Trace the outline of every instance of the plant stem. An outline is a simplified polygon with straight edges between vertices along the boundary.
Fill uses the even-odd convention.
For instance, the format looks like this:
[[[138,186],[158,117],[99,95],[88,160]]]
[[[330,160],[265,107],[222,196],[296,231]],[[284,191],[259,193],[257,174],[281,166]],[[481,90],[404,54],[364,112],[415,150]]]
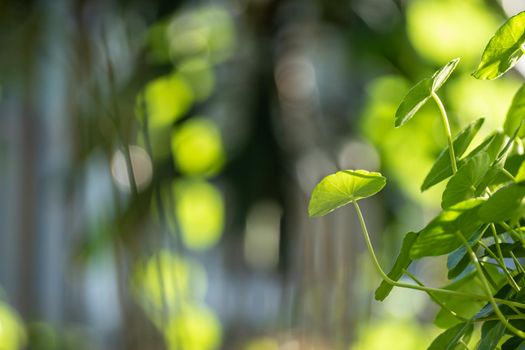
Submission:
[[[393,286],[423,291],[427,293],[432,293],[445,294],[462,298],[483,301],[487,301],[494,300],[500,304],[511,305],[522,308],[525,308],[525,304],[518,302],[508,300],[489,297],[482,295],[461,292],[445,289],[427,287],[405,283],[394,281],[387,275],[381,267],[374,251],[366,225],[360,208],[356,201],[353,201],[354,206],[358,215],[364,240],[375,267],[378,272],[385,281],[387,283]]]
[[[434,92],[431,93],[432,97],[436,103],[439,109],[441,114],[442,120],[446,135],[448,144],[450,158],[453,175],[457,172],[457,166],[454,147],[453,144],[452,136],[449,123],[447,114],[443,104],[438,95]]]
[[[517,291],[519,292],[520,288],[517,284],[512,277],[505,264],[504,258],[501,249],[498,235],[494,224],[492,223],[490,224],[492,233],[495,243],[497,251],[499,257],[499,261],[503,270],[507,276],[508,276],[510,285]]]
[[[514,229],[504,222],[500,222],[500,224],[504,229],[508,231],[508,233],[514,237],[514,238],[518,237],[516,238],[521,242],[523,247],[525,248],[525,241],[523,237],[520,233],[515,231]]]
[[[525,338],[525,333],[520,330],[516,328],[511,324],[510,324],[502,313],[493,296],[492,297],[492,292],[486,278],[480,265],[476,255],[466,240],[460,232],[456,232],[457,237],[460,239],[467,250],[472,262],[476,269],[490,303],[492,306],[494,311],[498,318],[505,326],[508,329],[521,338]]]

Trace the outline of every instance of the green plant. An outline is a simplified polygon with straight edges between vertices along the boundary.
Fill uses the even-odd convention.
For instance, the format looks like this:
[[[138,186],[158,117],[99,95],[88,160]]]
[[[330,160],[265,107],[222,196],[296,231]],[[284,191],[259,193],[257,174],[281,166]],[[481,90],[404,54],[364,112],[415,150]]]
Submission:
[[[325,215],[338,208],[351,203],[355,207],[365,241],[375,267],[383,279],[375,294],[377,300],[384,300],[395,286],[423,291],[440,307],[435,323],[446,330],[433,341],[428,349],[470,349],[469,343],[475,343],[475,349],[525,349],[525,266],[520,259],[525,257],[525,207],[522,203],[525,196],[525,156],[521,139],[525,136],[525,85],[517,91],[509,110],[502,131],[494,131],[467,154],[465,154],[485,120],[477,119],[454,137],[450,130],[447,113],[438,93],[460,61],[456,57],[432,76],[421,81],[410,90],[401,103],[395,115],[395,127],[401,127],[411,119],[425,103],[432,99],[439,109],[448,145],[439,155],[422,184],[421,192],[449,178],[442,195],[441,212],[420,231],[407,233],[398,256],[389,274],[384,271],[377,258],[358,201],[376,194],[386,185],[386,179],[380,173],[361,170],[343,170],[325,177],[314,189],[309,204],[309,215],[313,217]],[[525,53],[525,11],[505,21],[485,48],[480,64],[473,74],[474,78],[491,80],[499,77],[512,68]],[[442,288],[427,287],[407,269],[414,259],[448,254],[447,267],[450,284]],[[480,340],[471,341],[474,325],[481,325]],[[415,283],[398,282],[404,274]]]

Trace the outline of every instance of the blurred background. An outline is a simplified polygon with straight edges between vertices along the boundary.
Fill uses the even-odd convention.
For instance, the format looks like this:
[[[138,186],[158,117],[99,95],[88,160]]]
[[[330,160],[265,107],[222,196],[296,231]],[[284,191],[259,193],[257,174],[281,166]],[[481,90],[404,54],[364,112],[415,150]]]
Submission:
[[[481,133],[500,127],[512,97],[522,82],[523,66],[496,82],[477,81],[470,76],[488,39],[507,17],[525,9],[524,3],[510,0],[217,0],[213,1],[137,0],[0,0],[0,349],[49,349],[288,350],[303,349],[398,350],[424,349],[439,330],[433,323],[437,310],[423,293],[395,290],[383,304],[373,300],[373,292],[380,280],[370,263],[351,207],[322,218],[309,220],[306,209],[311,191],[321,178],[337,170],[360,168],[385,173],[389,185],[376,197],[363,201],[363,210],[385,269],[391,266],[406,232],[420,229],[438,210],[440,186],[421,194],[418,189],[427,171],[446,142],[435,105],[430,104],[405,127],[394,131],[393,117],[398,104],[410,86],[456,56],[463,60],[441,93],[449,112],[454,133],[479,116],[487,119]],[[431,285],[445,285],[446,261],[441,258],[423,259],[411,269]]]

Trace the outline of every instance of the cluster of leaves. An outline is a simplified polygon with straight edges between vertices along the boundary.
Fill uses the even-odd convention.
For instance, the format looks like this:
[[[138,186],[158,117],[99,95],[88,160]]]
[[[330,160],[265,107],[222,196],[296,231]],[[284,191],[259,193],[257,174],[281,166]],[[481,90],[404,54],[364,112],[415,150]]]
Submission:
[[[502,131],[494,131],[477,145],[470,145],[485,121],[481,118],[473,122],[455,136],[451,134],[445,109],[437,93],[459,63],[459,59],[454,59],[430,77],[416,84],[403,99],[395,115],[395,126],[400,127],[409,121],[425,103],[433,99],[440,110],[448,144],[439,155],[422,184],[421,192],[443,181],[449,180],[442,194],[441,212],[420,231],[407,233],[396,261],[388,274],[383,271],[376,257],[357,200],[374,195],[385,186],[386,180],[381,174],[362,170],[344,170],[325,177],[314,189],[309,206],[309,216],[322,216],[351,202],[355,206],[362,228],[363,234],[374,263],[383,279],[375,294],[376,300],[384,300],[395,286],[425,291],[440,308],[435,320],[437,326],[447,329],[433,341],[428,349],[470,349],[469,344],[474,344],[476,349],[525,349],[525,268],[521,259],[525,257],[525,207],[522,203],[525,196],[525,156],[522,139],[525,135],[525,85],[517,91],[509,110]],[[486,47],[480,63],[473,76],[479,79],[496,79],[513,67],[525,52],[525,11],[506,21],[497,31]],[[428,288],[407,270],[413,261],[424,257],[439,256],[448,254],[447,262],[449,285],[442,288]],[[481,325],[480,339],[471,339],[475,325]],[[415,283],[403,283],[398,280],[405,275]]]

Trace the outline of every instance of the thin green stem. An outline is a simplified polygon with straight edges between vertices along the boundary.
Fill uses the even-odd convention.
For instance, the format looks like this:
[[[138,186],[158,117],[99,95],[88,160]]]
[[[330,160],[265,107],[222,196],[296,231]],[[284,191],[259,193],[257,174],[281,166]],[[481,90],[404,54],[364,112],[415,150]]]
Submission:
[[[506,266],[500,245],[500,240],[496,230],[495,226],[492,222],[490,225],[491,226],[491,230],[495,243],[497,252],[499,257],[499,261],[502,268],[506,275],[508,276],[510,285],[517,291],[519,292],[520,288],[514,280],[511,275]]]
[[[438,95],[434,92],[431,93],[432,97],[436,103],[439,109],[441,114],[442,120],[446,135],[448,144],[450,158],[453,175],[457,172],[457,166],[454,147],[450,127],[446,110],[441,100]]]
[[[431,293],[444,294],[462,298],[483,301],[487,301],[494,300],[500,304],[509,305],[513,305],[521,308],[525,308],[525,304],[518,302],[502,299],[494,298],[490,298],[486,296],[469,293],[461,292],[445,289],[427,287],[405,283],[394,281],[386,274],[380,265],[372,245],[368,231],[360,208],[356,201],[352,201],[356,209],[361,227],[361,229],[366,245],[375,267],[378,272],[385,281],[387,283],[393,286],[423,291],[427,293]]]
[[[525,248],[525,240],[523,236],[519,233],[514,230],[514,229],[504,222],[500,222],[499,224],[511,235],[516,239],[516,238],[521,242],[523,247]]]
[[[513,175],[507,170],[503,167],[500,168],[500,169],[504,175],[508,177],[508,178],[514,182],[516,182],[516,180],[514,176],[515,175]]]
[[[504,324],[506,328],[521,338],[525,338],[525,332],[522,331],[516,328],[511,324],[510,324],[501,311],[497,303],[492,295],[491,289],[480,265],[476,255],[466,240],[461,233],[456,232],[457,237],[461,240],[467,251],[477,271],[490,303],[492,306],[494,311],[500,322]]]
[[[514,262],[515,266],[519,273],[525,273],[525,271],[512,251],[510,251],[510,254]]]

